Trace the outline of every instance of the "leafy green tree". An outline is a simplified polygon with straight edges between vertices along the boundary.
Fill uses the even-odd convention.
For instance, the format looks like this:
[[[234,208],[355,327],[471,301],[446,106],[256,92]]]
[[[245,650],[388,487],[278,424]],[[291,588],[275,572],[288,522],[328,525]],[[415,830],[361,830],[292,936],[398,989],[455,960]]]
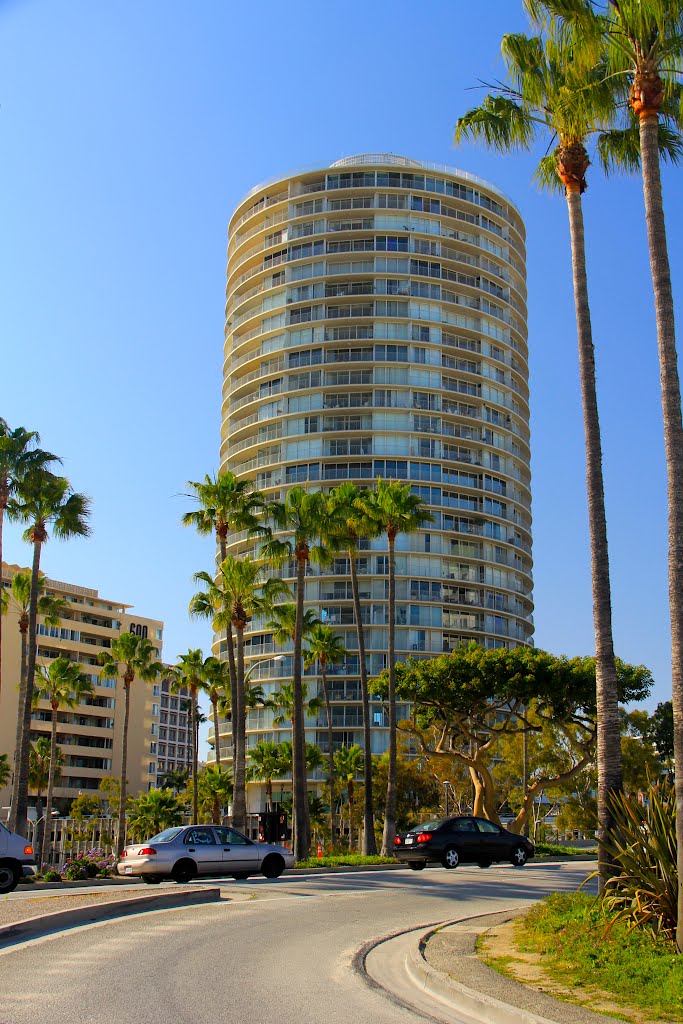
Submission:
[[[100,780],[98,788],[101,801],[106,804],[108,817],[109,816],[118,818],[121,801],[121,794],[120,779],[110,776],[106,776]]]
[[[0,754],[0,787],[4,787],[10,781],[11,775],[11,770],[9,764],[9,758],[7,753]]]
[[[346,789],[349,807],[349,850],[353,849],[354,845],[353,824],[354,817],[355,779],[362,774],[364,756],[362,748],[356,744],[349,747],[342,747],[334,753],[334,759],[336,772],[343,785]]]
[[[120,678],[124,688],[124,713],[121,740],[121,771],[118,796],[118,821],[117,854],[120,855],[125,845],[126,835],[127,765],[128,736],[130,705],[130,688],[136,678],[143,682],[154,682],[164,671],[164,667],[158,659],[158,652],[150,640],[129,632],[123,633],[112,640],[110,649],[99,652],[98,659],[101,665],[100,678]]]
[[[215,535],[218,551],[217,565],[224,562],[227,556],[227,540],[229,533],[246,531],[250,536],[260,532],[259,515],[264,506],[265,499],[261,493],[254,490],[252,481],[238,479],[233,472],[222,472],[214,476],[206,475],[203,481],[187,483],[192,492],[187,495],[197,502],[197,508],[184,514],[182,518],[183,525],[194,527],[200,536]],[[231,708],[237,705],[237,681],[233,634],[230,616],[222,620],[219,627],[225,636],[228,659],[231,694]],[[191,605],[191,613],[212,618],[216,612],[206,608],[193,613]],[[234,746],[236,737],[233,733],[233,765],[237,760]]]
[[[248,779],[255,781],[264,781],[266,792],[266,810],[273,810],[273,779],[279,778],[286,773],[291,762],[291,746],[287,757],[283,757],[282,745],[271,741],[260,741],[249,751],[250,765],[248,769]]]
[[[87,818],[91,818],[100,814],[101,808],[100,800],[97,795],[85,792],[80,792],[72,802],[69,811],[69,816],[81,824]]]
[[[36,829],[34,841],[34,848],[39,859],[39,865],[45,864],[44,845],[44,837],[50,828],[51,816],[51,807],[44,812],[43,803],[43,795],[48,788],[59,782],[64,758],[61,748],[57,747],[55,751],[54,762],[51,758],[51,742],[49,738],[41,735],[29,749],[29,790],[36,792]]]
[[[378,535],[379,525],[368,512],[368,491],[359,489],[351,482],[344,482],[331,490],[328,499],[332,528],[339,531],[340,541],[346,548],[348,555],[358,647],[359,666],[363,715],[364,776],[363,797],[364,801],[363,822],[363,839],[362,851],[365,856],[377,855],[377,849],[374,826],[374,811],[371,746],[371,712],[367,673],[365,642],[357,567],[358,547],[360,539],[369,539]]]
[[[40,442],[39,434],[35,431],[28,431],[22,427],[11,429],[5,420],[0,417],[0,567],[3,559],[3,530],[5,514],[18,486],[23,479],[40,469],[46,469],[53,463],[62,461],[55,456],[36,447]],[[2,662],[2,620],[0,615],[0,666]]]
[[[589,658],[563,658],[530,648],[485,650],[473,643],[438,658],[397,665],[397,693],[402,700],[414,702],[414,720],[400,724],[403,731],[416,739],[423,754],[431,759],[464,765],[469,770],[474,790],[474,813],[498,823],[500,802],[490,765],[501,739],[509,734],[521,738],[522,732],[539,733],[548,723],[562,732],[562,766],[547,773],[532,774],[518,814],[510,829],[519,833],[529,816],[533,802],[549,787],[558,785],[578,775],[593,761],[596,729],[595,659]],[[629,666],[617,659],[620,700],[643,700],[652,685],[652,676],[643,666]],[[389,690],[386,670],[374,685],[381,695]]]
[[[135,798],[129,798],[128,805],[128,826],[131,837],[140,840],[148,839],[164,830],[181,824],[185,806],[184,802],[170,790],[152,788],[147,792]]]
[[[389,856],[393,854],[396,831],[396,769],[397,747],[396,666],[396,594],[395,571],[395,543],[397,535],[414,533],[434,519],[420,497],[412,493],[410,485],[403,485],[396,481],[379,478],[374,491],[369,493],[366,507],[370,518],[387,537],[389,553],[388,561],[389,591],[388,613],[389,623],[388,678],[389,742],[389,764],[382,845],[382,856]]]
[[[330,832],[333,845],[336,834],[335,811],[335,769],[332,710],[326,669],[328,665],[336,665],[344,662],[348,653],[341,638],[330,625],[317,624],[310,632],[307,639],[308,646],[304,654],[304,663],[307,668],[314,664],[318,663],[322,683],[326,713],[328,744],[328,782],[330,806]]]
[[[309,563],[329,564],[333,547],[329,541],[321,542],[327,531],[327,508],[325,496],[320,492],[309,492],[300,487],[292,487],[286,494],[284,502],[271,503],[267,509],[271,532],[262,549],[262,556],[278,565],[294,560],[296,572],[296,615],[293,658],[293,685],[294,701],[292,725],[293,748],[294,838],[294,853],[297,860],[306,860],[310,850],[310,827],[306,794],[304,713],[302,690],[302,647],[304,620],[305,575]]]
[[[29,638],[36,637],[40,573],[40,559],[43,544],[47,543],[50,528],[54,537],[65,540],[75,537],[88,537],[89,531],[90,500],[82,494],[73,492],[67,478],[55,476],[41,467],[24,475],[16,487],[16,494],[7,510],[12,519],[28,524],[23,538],[33,545],[33,552],[29,614]],[[19,713],[22,722],[20,743],[15,758],[15,773],[10,820],[12,829],[21,833],[26,828],[28,796],[28,754],[37,646],[35,642],[29,642],[25,694]]]
[[[65,707],[74,708],[88,696],[93,694],[92,684],[88,676],[80,671],[79,665],[66,657],[58,657],[46,667],[40,666],[37,675],[37,685],[34,691],[34,706],[41,700],[49,702],[51,710],[51,723],[50,760],[52,765],[57,765],[57,728],[59,711]],[[48,778],[45,813],[47,822],[51,820],[54,772]],[[41,853],[41,864],[49,860],[50,830],[46,828]]]
[[[404,831],[433,817],[441,816],[440,803],[442,786],[434,771],[434,766],[425,756],[408,756],[405,742],[400,744],[397,756],[397,826],[399,831]],[[383,816],[386,794],[389,758],[387,750],[380,756],[373,759],[373,783],[378,816]]]
[[[223,821],[225,809],[233,798],[233,779],[232,772],[225,766],[216,764],[204,766],[199,772],[198,777],[199,820],[219,824]]]
[[[674,753],[674,722],[672,701],[659,702],[651,719],[651,736],[658,753],[666,766],[673,765]]]

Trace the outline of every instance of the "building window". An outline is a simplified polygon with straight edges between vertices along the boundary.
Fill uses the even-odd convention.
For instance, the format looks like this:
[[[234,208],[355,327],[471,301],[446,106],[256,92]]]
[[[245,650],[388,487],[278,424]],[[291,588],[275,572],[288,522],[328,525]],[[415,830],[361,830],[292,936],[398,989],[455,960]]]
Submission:
[[[152,715],[156,717],[160,716],[160,704],[158,703],[152,703]]]
[[[157,752],[157,742],[153,740],[150,744],[150,751],[149,749],[150,754],[156,754]]]
[[[161,694],[161,688],[159,684],[154,684],[153,689],[153,696],[160,696]]]
[[[148,774],[153,775],[157,774],[156,773],[156,762],[149,762],[148,770]]]

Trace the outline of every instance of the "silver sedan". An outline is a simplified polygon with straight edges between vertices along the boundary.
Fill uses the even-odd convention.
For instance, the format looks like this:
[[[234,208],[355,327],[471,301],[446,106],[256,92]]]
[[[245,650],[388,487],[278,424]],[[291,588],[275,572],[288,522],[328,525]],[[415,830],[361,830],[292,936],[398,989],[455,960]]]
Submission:
[[[287,848],[250,840],[235,829],[226,826],[190,825],[169,828],[143,843],[125,847],[117,866],[118,875],[139,876],[144,883],[155,884],[169,878],[179,883],[187,883],[198,877],[227,875],[237,879],[245,879],[252,875],[261,874],[268,878],[278,878],[286,868],[294,866],[294,856]]]

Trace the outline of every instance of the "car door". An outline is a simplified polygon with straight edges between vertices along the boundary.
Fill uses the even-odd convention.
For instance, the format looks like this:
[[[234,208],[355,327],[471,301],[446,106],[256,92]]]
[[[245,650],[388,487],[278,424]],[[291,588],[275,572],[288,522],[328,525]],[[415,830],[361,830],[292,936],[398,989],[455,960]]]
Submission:
[[[508,859],[509,853],[509,838],[505,832],[498,826],[486,819],[476,818],[475,821],[478,829],[481,834],[482,846],[485,855],[484,859],[492,861],[500,861]]]
[[[219,844],[212,828],[207,827],[194,826],[188,830],[183,838],[183,843],[189,857],[197,863],[198,875],[213,875],[221,873],[222,865],[222,849]]]
[[[215,826],[214,831],[218,839],[222,860],[220,869],[222,874],[230,874],[234,872],[244,872],[257,873],[260,866],[259,847],[233,828]]]
[[[448,823],[446,827],[443,842],[443,846],[451,844],[457,846],[463,861],[477,861],[481,856],[480,844],[481,836],[473,819],[468,817],[459,817]]]

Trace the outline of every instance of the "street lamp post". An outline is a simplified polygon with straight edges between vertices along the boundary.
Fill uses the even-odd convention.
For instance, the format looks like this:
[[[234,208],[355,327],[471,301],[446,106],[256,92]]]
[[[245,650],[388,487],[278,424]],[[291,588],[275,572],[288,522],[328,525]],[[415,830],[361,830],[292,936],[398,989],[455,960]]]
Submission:
[[[444,786],[445,800],[445,817],[448,818],[449,816],[449,781],[444,781],[443,786]]]

